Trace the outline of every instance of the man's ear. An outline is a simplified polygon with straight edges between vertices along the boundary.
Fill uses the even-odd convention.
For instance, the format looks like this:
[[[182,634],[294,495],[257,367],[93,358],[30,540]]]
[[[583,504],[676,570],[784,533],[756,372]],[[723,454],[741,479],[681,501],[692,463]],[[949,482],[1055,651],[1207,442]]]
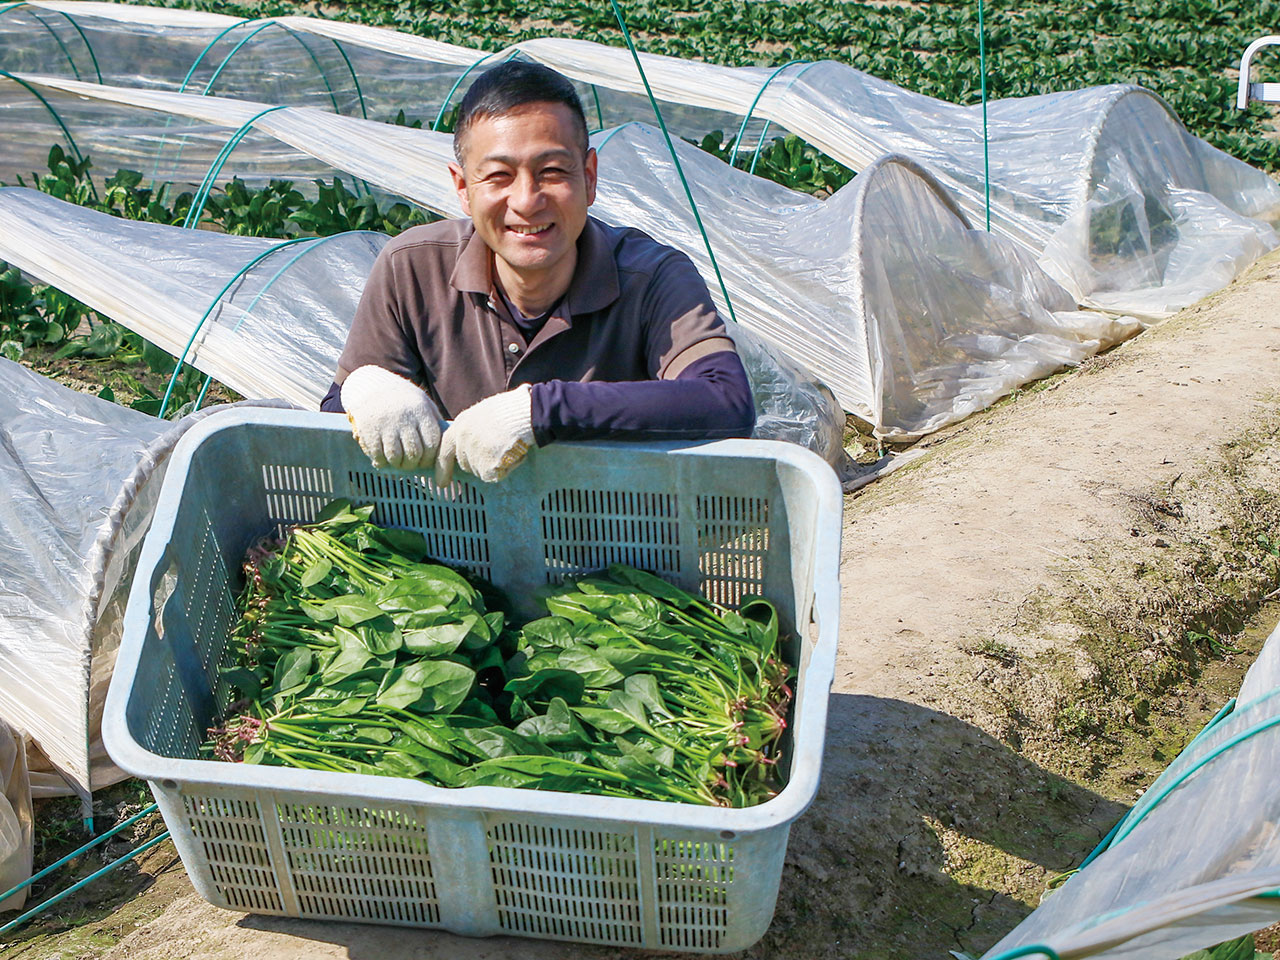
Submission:
[[[598,156],[595,149],[589,147],[584,162],[584,170],[586,186],[587,206],[593,204],[596,197],[596,193],[598,166]]]
[[[448,168],[464,214],[470,216],[471,214],[465,173],[461,165],[455,162],[449,162]],[[594,185],[591,192],[594,193]]]

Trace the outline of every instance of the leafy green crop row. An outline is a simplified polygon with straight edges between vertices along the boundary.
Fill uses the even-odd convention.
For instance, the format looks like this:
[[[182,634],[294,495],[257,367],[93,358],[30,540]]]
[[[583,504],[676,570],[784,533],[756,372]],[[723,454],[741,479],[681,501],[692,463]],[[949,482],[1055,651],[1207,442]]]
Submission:
[[[1255,106],[1245,113],[1234,110],[1235,67],[1249,40],[1272,32],[1280,17],[1280,0],[1028,0],[1015,4],[994,0],[984,5],[988,93],[992,98],[1015,97],[1116,82],[1142,84],[1168,100],[1192,132],[1234,155],[1274,172],[1280,171],[1280,143],[1263,134],[1268,108]],[[959,103],[975,103],[980,91],[977,0],[883,3],[842,0],[686,0],[674,16],[671,4],[657,0],[632,0],[621,4],[636,42],[643,50],[731,65],[779,65],[793,59],[836,59],[909,89]],[[361,3],[326,3],[324,16],[392,28],[492,52],[515,41],[546,35],[569,36],[622,46],[622,38],[609,3],[590,0],[454,0],[447,5],[424,0],[371,0]],[[292,0],[160,0],[167,5],[255,17],[313,12]]]

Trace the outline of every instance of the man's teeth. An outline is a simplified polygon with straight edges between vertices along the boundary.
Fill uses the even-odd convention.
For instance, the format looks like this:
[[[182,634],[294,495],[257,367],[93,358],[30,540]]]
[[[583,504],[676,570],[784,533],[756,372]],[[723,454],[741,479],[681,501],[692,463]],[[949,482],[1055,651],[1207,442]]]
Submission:
[[[533,235],[541,233],[550,228],[553,224],[546,224],[538,226],[510,226],[509,229],[523,235]]]

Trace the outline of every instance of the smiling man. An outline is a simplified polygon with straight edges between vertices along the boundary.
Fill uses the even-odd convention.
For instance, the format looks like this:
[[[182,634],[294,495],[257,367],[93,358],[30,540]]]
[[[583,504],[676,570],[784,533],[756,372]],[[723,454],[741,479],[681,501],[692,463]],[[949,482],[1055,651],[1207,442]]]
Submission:
[[[531,447],[567,438],[699,439],[750,435],[755,412],[745,371],[700,276],[687,256],[634,229],[611,227],[587,215],[595,198],[598,157],[590,146],[580,100],[569,80],[542,65],[513,61],[488,70],[470,87],[459,108],[450,173],[467,217],[412,228],[388,243],[375,262],[322,410],[348,413],[356,437],[375,465],[424,470],[434,466],[437,483],[449,483],[456,464],[484,481],[499,480],[517,465]]]

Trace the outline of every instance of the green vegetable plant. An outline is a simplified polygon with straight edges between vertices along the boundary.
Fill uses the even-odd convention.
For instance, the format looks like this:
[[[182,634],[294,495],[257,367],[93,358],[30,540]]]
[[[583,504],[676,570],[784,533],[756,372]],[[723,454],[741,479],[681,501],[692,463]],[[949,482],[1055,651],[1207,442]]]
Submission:
[[[306,203],[306,198],[296,189],[291,181],[272,180],[263,188],[253,189],[236,177],[208,196],[202,219],[216,223],[228,234],[261,237],[284,237],[291,234],[288,225],[292,216]]]
[[[58,289],[47,285],[29,283],[18,268],[0,261],[0,341],[14,344],[8,355],[11,360],[20,357],[24,351],[38,344],[54,346],[65,343],[84,322],[90,322],[98,316],[86,306]]]
[[[294,528],[282,542],[265,542],[251,549],[244,566],[247,582],[239,603],[243,614],[232,636],[241,660],[223,678],[246,698],[228,724],[212,731],[211,752],[219,758],[332,770],[423,777],[451,784],[466,760],[446,735],[451,728],[487,727],[498,719],[483,674],[503,662],[496,644],[505,628],[502,611],[488,611],[481,591],[457,572],[426,561],[422,536],[370,524],[371,509],[340,500],[329,505],[312,526]]]
[[[98,195],[89,172],[93,162],[90,157],[75,158],[65,152],[61,145],[54,143],[47,156],[48,173],[40,174],[32,173],[29,185],[20,174],[16,178],[18,186],[29,186],[68,202],[86,206],[94,206],[98,201]]]
[[[211,729],[206,751],[218,759],[336,771],[417,777],[442,787],[505,786],[729,806],[745,806],[768,800],[782,785],[781,761],[794,675],[783,654],[776,610],[764,598],[747,597],[737,613],[716,606],[648,573],[623,565],[545,592],[547,615],[512,631],[493,588],[428,560],[421,535],[378,527],[369,520],[373,509],[338,500],[326,507],[315,524],[292,528],[283,540],[256,544],[245,560],[246,584],[232,641],[239,658],[222,677],[240,696],[223,724]]]
[[[742,148],[734,155],[732,139],[727,141],[722,130],[717,130],[705,135],[700,141],[688,140],[704,151],[726,162],[732,161],[737,168],[749,171],[795,190],[827,197],[854,178],[854,172],[793,134],[773,138],[760,149],[758,158],[755,150]]]
[[[99,209],[124,219],[141,220],[171,225],[182,225],[193,201],[192,192],[182,192],[175,197],[171,205],[167,203],[173,185],[160,183],[150,187],[142,187],[143,175],[137,171],[120,168],[105,184],[105,190]]]
[[[409,227],[438,220],[439,217],[421,208],[400,201],[384,206],[369,192],[358,194],[349,191],[341,179],[336,176],[331,184],[319,179],[314,181],[317,188],[317,199],[288,214],[288,220],[304,233],[325,236],[353,230],[366,230],[396,235]]]
[[[791,694],[791,671],[779,648],[777,613],[764,598],[746,597],[739,612],[722,609],[655,576],[617,564],[604,576],[582,578],[545,598],[550,616],[525,625],[520,634],[520,654],[505,689],[513,693],[512,717],[526,716],[515,732],[573,737],[573,744],[587,748],[586,764],[627,774],[629,790],[658,799],[677,799],[729,806],[748,806],[770,798],[781,784],[777,768]],[[489,764],[487,771],[510,769],[508,760]]]

